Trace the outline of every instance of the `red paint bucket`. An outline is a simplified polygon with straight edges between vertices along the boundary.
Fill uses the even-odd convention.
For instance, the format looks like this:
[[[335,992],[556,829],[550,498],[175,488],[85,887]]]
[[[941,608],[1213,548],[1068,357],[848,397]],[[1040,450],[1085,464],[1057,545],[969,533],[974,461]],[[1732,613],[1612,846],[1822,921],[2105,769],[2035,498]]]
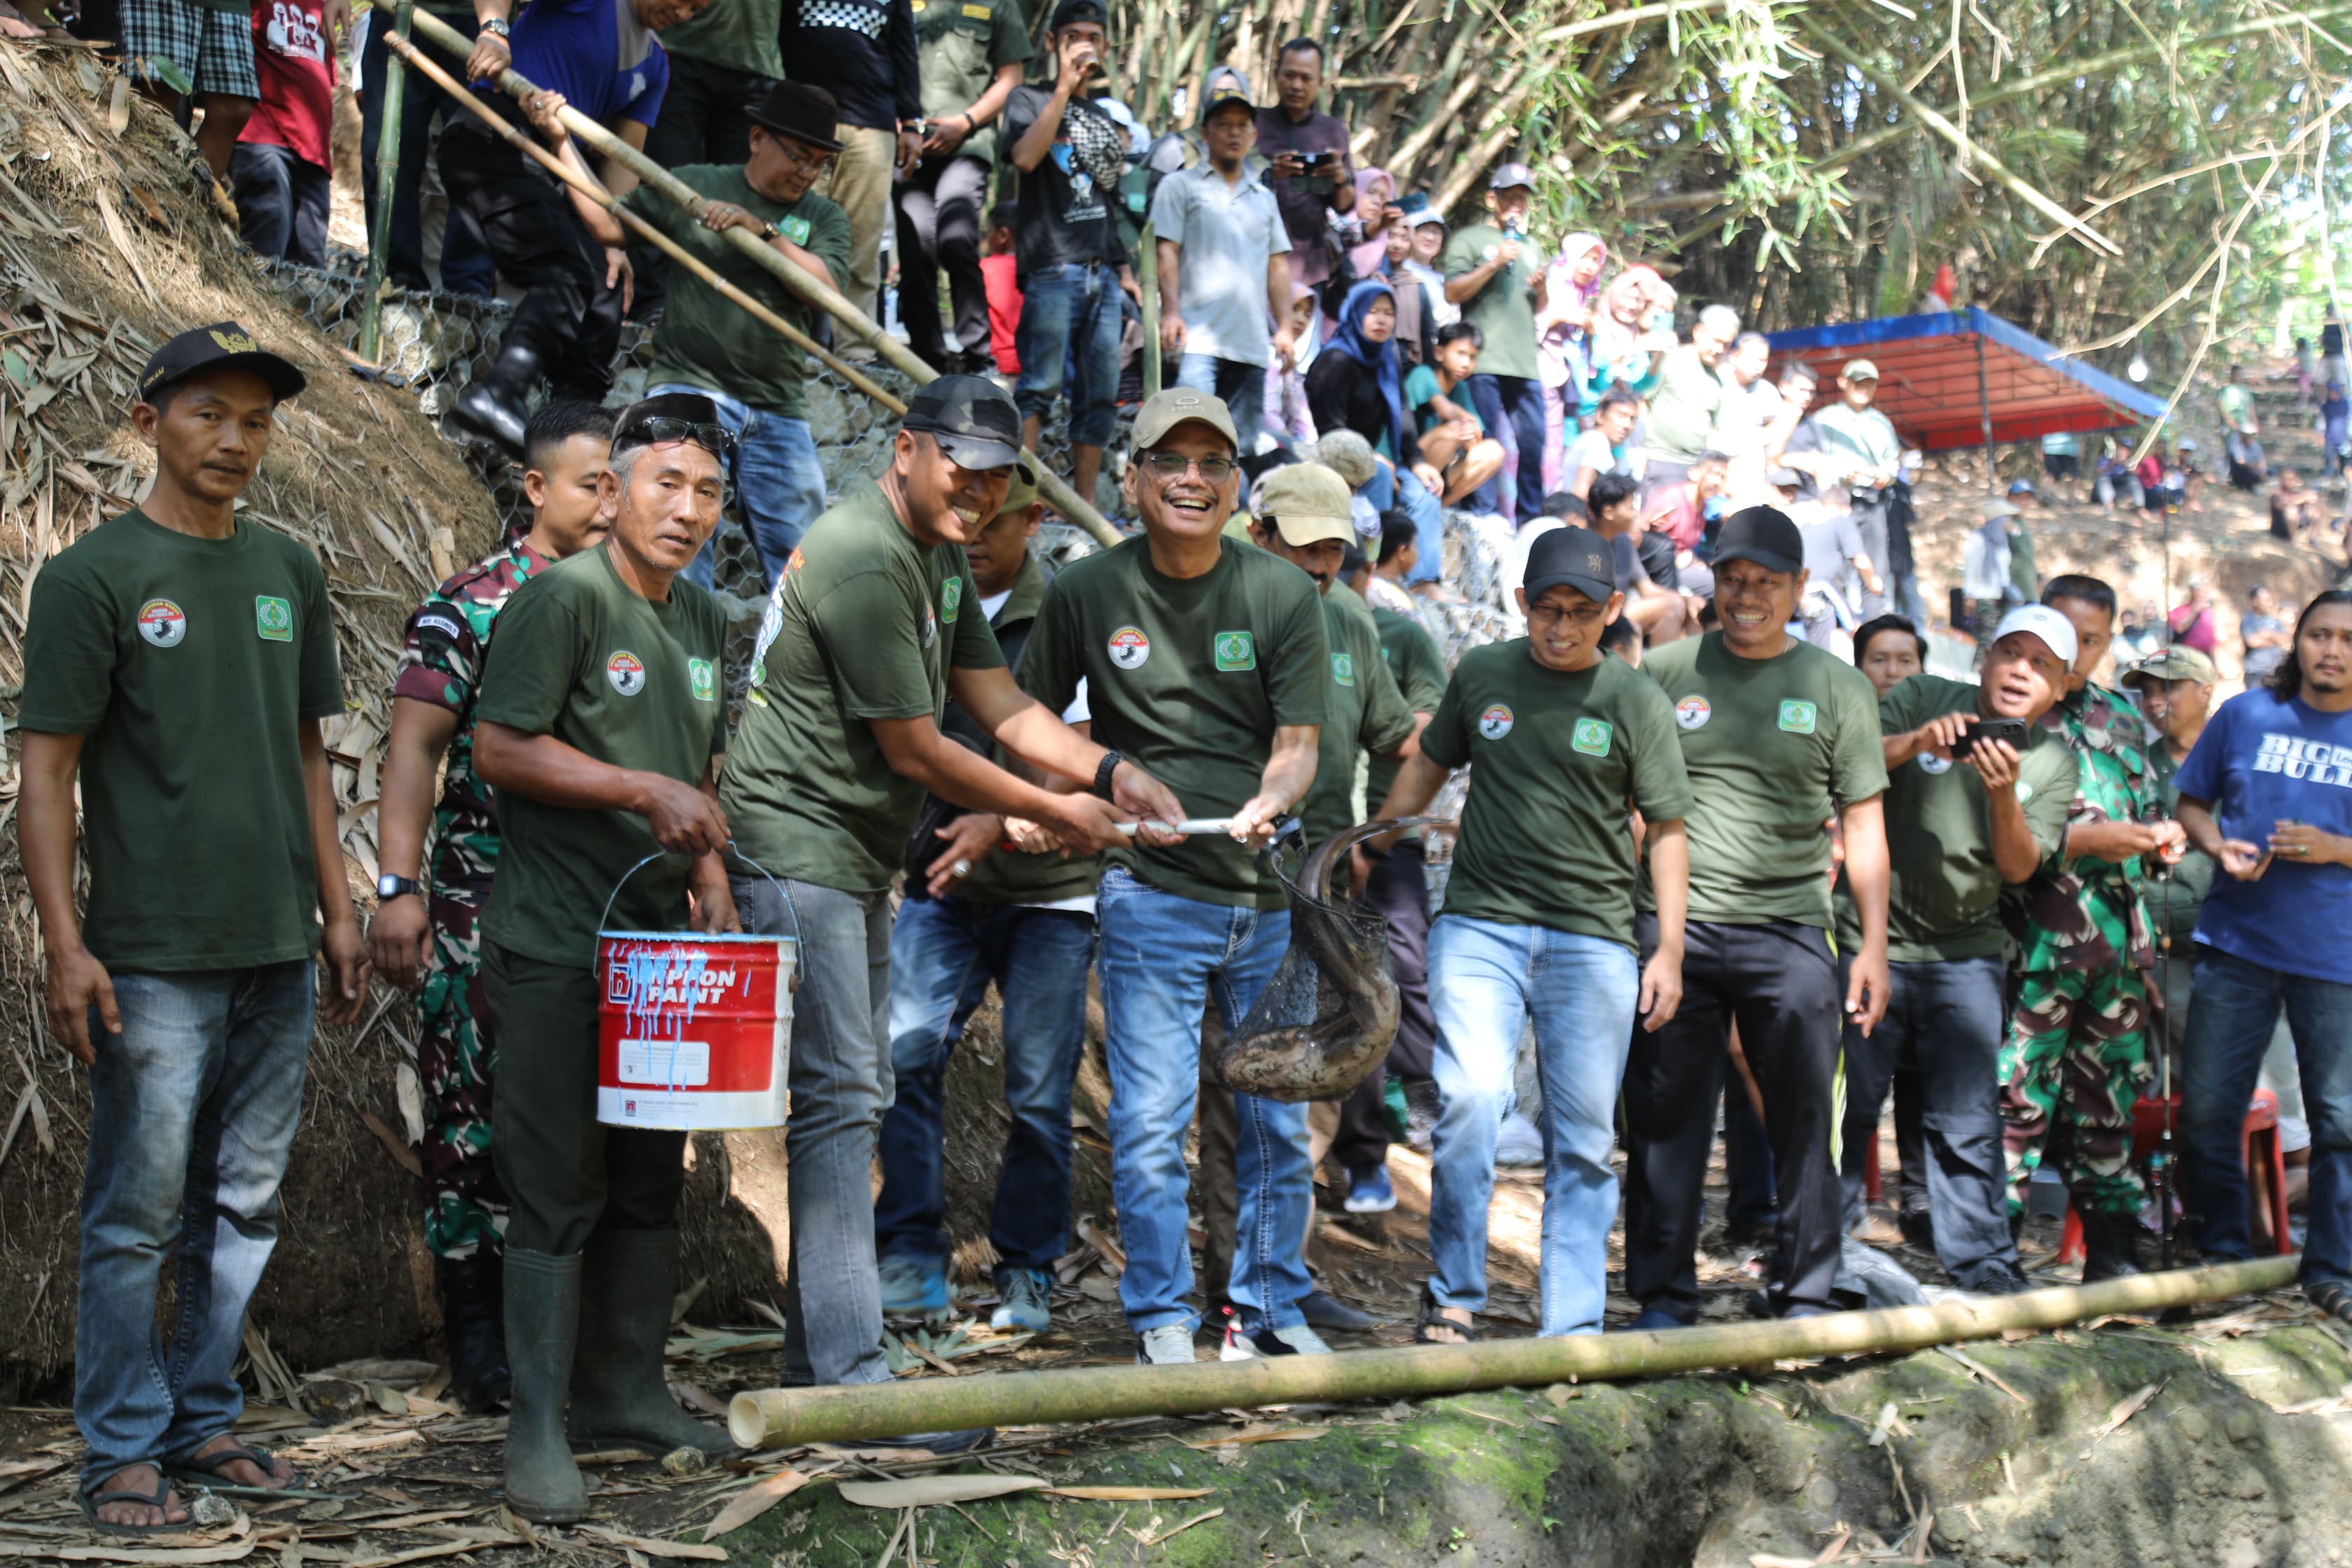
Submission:
[[[597,1120],[604,1124],[656,1130],[730,1130],[782,1126],[786,1118],[790,1021],[796,943],[790,938],[722,934],[604,932],[599,938],[600,1011]]]

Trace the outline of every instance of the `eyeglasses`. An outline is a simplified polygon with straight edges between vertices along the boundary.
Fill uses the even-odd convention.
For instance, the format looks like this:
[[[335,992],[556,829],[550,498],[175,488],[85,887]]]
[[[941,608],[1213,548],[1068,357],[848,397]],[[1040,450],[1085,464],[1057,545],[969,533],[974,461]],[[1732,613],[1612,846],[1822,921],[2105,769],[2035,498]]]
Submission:
[[[1236,472],[1238,465],[1234,458],[1216,455],[1190,458],[1181,454],[1161,449],[1153,449],[1144,454],[1142,459],[1149,471],[1164,483],[1182,478],[1188,468],[1196,468],[1202,480],[1213,486],[1221,485]]]
[[[615,434],[614,447],[658,445],[681,441],[698,445],[722,459],[732,454],[738,444],[735,435],[721,425],[696,422],[675,416],[656,416],[636,422]]]
[[[811,147],[804,149],[789,137],[780,135],[772,139],[785,158],[798,167],[820,175],[832,163],[835,155],[833,152]]]

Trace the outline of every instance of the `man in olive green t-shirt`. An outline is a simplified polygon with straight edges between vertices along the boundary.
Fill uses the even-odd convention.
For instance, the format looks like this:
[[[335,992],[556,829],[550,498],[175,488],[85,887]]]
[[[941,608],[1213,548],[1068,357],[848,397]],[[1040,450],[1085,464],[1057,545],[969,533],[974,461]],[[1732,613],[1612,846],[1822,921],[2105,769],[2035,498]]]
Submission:
[[[1898,1067],[1916,1072],[1923,1116],[1922,1163],[1934,1244],[1948,1276],[1963,1289],[2006,1295],[2026,1288],[2007,1222],[1999,1064],[2004,1023],[2004,934],[1998,908],[2003,888],[2025,884],[2062,844],[2076,777],[2074,752],[2039,721],[2063,691],[2076,647],[2073,626],[2056,611],[2034,605],[2011,610],[1996,633],[1978,686],[1918,673],[1895,686],[1879,701],[1888,784],[1883,805],[1890,862],[1888,1003],[1883,1024],[1867,1037],[1850,1025],[1843,1037],[1847,1094],[1842,1160],[1845,1221],[1859,1222],[1865,1152],[1875,1143],[1885,1091]],[[1979,730],[1985,723],[2022,725],[2021,740]]]
[[[870,1173],[882,1111],[892,1097],[887,982],[893,885],[926,792],[957,805],[1024,820],[1075,853],[1090,854],[1119,840],[1117,823],[1129,816],[1177,820],[1177,800],[1141,769],[1076,733],[1058,718],[1070,698],[1044,707],[1015,687],[979,600],[963,544],[1002,509],[1019,450],[1019,416],[1010,396],[980,377],[940,377],[915,393],[879,482],[858,487],[811,527],[771,600],[755,650],[746,705],[721,795],[741,853],[778,880],[738,878],[750,928],[797,939],[800,975],[791,1048],[791,1254],[785,1279],[786,1383],[887,1383]],[[950,698],[980,730],[1021,762],[1067,782],[1077,793],[1060,793],[1026,782],[949,737],[940,728]],[[904,1439],[936,1452],[970,1445],[983,1435],[970,1431]]]
[[[141,506],[101,523],[41,567],[30,591],[25,647],[18,847],[43,939],[47,1026],[89,1071],[91,1103],[80,1218],[74,1410],[87,1449],[79,1488],[85,1511],[102,1528],[161,1530],[190,1520],[168,1479],[282,1489],[297,1479],[292,1466],[236,1442],[243,1396],[233,1373],[245,1310],[277,1239],[277,1195],[299,1120],[322,955],[329,985],[316,1014],[339,1024],[355,1017],[366,987],[366,953],[351,901],[320,721],[344,710],[328,584],[312,552],[234,510],[268,448],[275,406],[304,389],[302,373],[226,321],[171,338],[142,368],[131,424],[157,458],[153,489]],[[207,1305],[179,1315],[168,1351],[156,1339],[157,1293],[164,1258],[176,1257],[179,1300]],[[77,840],[89,872],[87,912],[77,912]]]
[[[1051,708],[1067,704],[1085,681],[1094,736],[1164,777],[1195,818],[1225,818],[1226,833],[1116,850],[1097,889],[1098,973],[1106,1014],[1114,1189],[1128,1259],[1119,1291],[1141,1363],[1188,1365],[1194,1360],[1184,1137],[1197,1100],[1199,1029],[1212,999],[1227,1031],[1236,1030],[1287,948],[1289,916],[1283,889],[1252,854],[1311,787],[1327,700],[1328,641],[1314,583],[1286,562],[1222,531],[1238,500],[1236,441],[1229,411],[1213,395],[1182,388],[1160,392],[1138,416],[1127,486],[1145,533],[1065,568],[1050,587],[1023,660],[1022,685]],[[1238,1246],[1224,1289],[1240,1316],[1228,1354],[1324,1351],[1298,1305],[1311,1289],[1300,1246],[1311,1212],[1306,1107],[1238,1094]]]
[[[1802,535],[1777,509],[1755,506],[1725,521],[1715,556],[1719,630],[1648,651],[1642,668],[1671,700],[1695,803],[1689,816],[1689,904],[1682,1011],[1664,1028],[1636,1030],[1625,1077],[1627,1289],[1644,1305],[1638,1327],[1675,1327],[1695,1321],[1701,1303],[1693,1262],[1716,1110],[1733,1024],[1762,1095],[1777,1178],[1781,1277],[1770,1282],[1767,1300],[1776,1316],[1829,1311],[1840,1250],[1840,1198],[1830,1159],[1841,1024],[1836,967],[1829,949],[1828,818],[1839,817],[1863,940],[1852,965],[1842,1010],[1870,1032],[1886,1004],[1886,842],[1880,797],[1887,784],[1874,689],[1861,672],[1785,631],[1803,591]],[[1655,916],[1643,914],[1642,942],[1650,946]]]
[[[661,1364],[678,1268],[677,1204],[686,1134],[604,1123],[598,1115],[626,1111],[596,1089],[601,988],[595,972],[599,931],[730,932],[740,929],[720,857],[730,834],[714,787],[727,737],[719,678],[727,623],[713,598],[681,575],[717,522],[729,437],[709,399],[677,393],[637,402],[618,416],[599,490],[614,521],[605,542],[535,574],[506,605],[486,659],[477,710],[476,773],[498,793],[501,862],[479,928],[499,1085],[493,1106],[493,1163],[511,1205],[505,1237],[504,1305],[512,1393],[505,1457],[505,1491],[520,1515],[562,1522],[586,1517],[586,1491],[567,1442],[727,1451],[725,1433],[686,1416],[666,1392]]]
[[[1379,813],[1386,818],[1418,815],[1455,767],[1472,768],[1444,910],[1432,931],[1428,963],[1440,1037],[1434,1060],[1441,1106],[1433,1154],[1430,1243],[1433,1264],[1415,1337],[1426,1343],[1475,1340],[1475,1315],[1486,1302],[1486,1255],[1496,1136],[1511,1095],[1517,1041],[1532,1021],[1546,1120],[1540,1331],[1544,1335],[1600,1332],[1617,1183],[1610,1160],[1618,1089],[1637,1017],[1656,1030],[1675,1016],[1680,999],[1690,785],[1666,697],[1639,671],[1601,651],[1601,628],[1623,611],[1608,542],[1572,525],[1538,537],[1517,597],[1529,635],[1465,652],[1438,710]],[[1638,812],[1655,889],[1648,956],[1637,957],[1635,896],[1638,853],[1628,814]]]
[[[995,121],[1033,53],[1020,0],[913,0],[923,123],[921,160],[895,184],[899,311],[912,350],[938,371],[985,374],[992,371],[986,289],[981,268],[982,220],[997,150]],[[943,335],[938,308],[938,273],[947,272],[953,318],[951,332]]]
[[[646,373],[647,396],[684,392],[710,399],[736,443],[729,464],[743,523],[761,560],[766,585],[772,588],[807,526],[828,504],[824,479],[808,421],[805,352],[749,315],[709,282],[681,268],[668,274],[666,304],[654,331],[654,359]],[[778,81],[751,112],[748,159],[739,166],[700,163],[670,170],[671,174],[708,202],[697,216],[643,184],[627,194],[622,204],[786,321],[814,331],[816,312],[772,274],[722,240],[727,229],[746,229],[816,281],[837,288],[847,275],[850,224],[839,205],[811,189],[837,153],[835,99],[821,87]],[[572,207],[600,245],[618,248],[630,237],[612,213],[574,190]],[[698,586],[711,587],[717,558],[715,542],[707,544],[687,574]]]
[[[1478,374],[1467,378],[1468,395],[1486,430],[1506,446],[1504,512],[1522,525],[1542,514],[1543,397],[1537,360],[1536,311],[1546,300],[1546,269],[1528,247],[1525,228],[1533,198],[1533,174],[1525,163],[1512,162],[1500,166],[1490,178],[1485,200],[1494,221],[1467,226],[1451,236],[1438,261],[1446,302],[1461,307],[1462,319],[1479,326],[1483,338]]]

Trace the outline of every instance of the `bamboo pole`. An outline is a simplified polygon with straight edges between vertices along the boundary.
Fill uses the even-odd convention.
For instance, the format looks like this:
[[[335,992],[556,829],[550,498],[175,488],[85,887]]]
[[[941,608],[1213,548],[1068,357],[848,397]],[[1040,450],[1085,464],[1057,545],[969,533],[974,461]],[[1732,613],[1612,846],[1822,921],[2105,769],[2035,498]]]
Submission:
[[[620,203],[594,181],[584,176],[554,153],[498,116],[489,107],[404,39],[392,37],[386,43],[411,65],[477,115],[500,138],[549,170],[555,176],[612,214],[621,224],[665,252],[673,261],[689,270],[751,315],[825,364],[859,391],[902,416],[906,407],[902,401],[819,345],[803,331],[729,280],[646,220]]]
[[[397,177],[404,92],[400,58],[396,55],[387,62],[382,88],[384,100],[380,109],[380,127],[377,153],[377,210],[370,238],[357,350],[362,360],[379,361],[381,321]],[[387,42],[405,43],[413,25],[413,0],[398,0]]]
[[[830,286],[801,270],[771,247],[741,229],[730,229],[720,239],[767,270],[803,301],[824,311],[919,386],[936,379],[938,373]],[[630,169],[643,183],[692,214],[699,215],[707,201],[666,169],[593,120],[566,104],[560,112],[561,122],[573,137],[617,164]],[[1041,495],[1061,513],[1106,545],[1117,545],[1124,537],[1059,477],[1039,463]],[[433,42],[461,52],[467,47],[460,35],[437,17],[420,10],[414,15],[414,28]],[[510,68],[500,72],[498,87],[520,100],[539,92],[538,86]]]
[[[1158,292],[1159,279],[1155,225],[1148,219],[1141,226],[1138,250],[1139,286],[1144,300],[1142,342],[1142,392],[1146,400],[1159,393],[1162,384],[1161,353],[1158,329],[1160,305]]]
[[[735,1395],[728,1414],[730,1435],[743,1447],[771,1448],[940,1430],[1192,1413],[1288,1403],[1447,1394],[1486,1388],[1682,1373],[1713,1369],[1762,1366],[1780,1360],[1903,1352],[1993,1336],[2010,1329],[2045,1330],[2106,1313],[2146,1312],[2283,1287],[2294,1280],[2301,1259],[2286,1257],[2132,1276],[2088,1286],[2042,1289],[2013,1296],[1952,1300],[1935,1305],[1653,1331],[1509,1340],[1165,1366],[1090,1367],[961,1378],[748,1392]]]

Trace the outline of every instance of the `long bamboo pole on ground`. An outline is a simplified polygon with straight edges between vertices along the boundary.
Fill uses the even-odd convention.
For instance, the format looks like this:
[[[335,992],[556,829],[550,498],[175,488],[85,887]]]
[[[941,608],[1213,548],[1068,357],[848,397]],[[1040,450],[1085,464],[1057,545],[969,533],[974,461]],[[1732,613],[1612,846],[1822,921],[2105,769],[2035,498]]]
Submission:
[[[719,237],[769,272],[803,301],[826,312],[858,340],[872,347],[880,358],[920,386],[935,379],[939,374],[831,287],[798,268],[767,244],[740,229],[730,229]],[[656,162],[567,103],[560,112],[561,122],[576,140],[635,174],[642,182],[688,212],[699,216],[707,201]],[[1108,546],[1119,543],[1123,537],[1091,504],[1040,462],[1040,494],[1058,511]],[[456,30],[429,13],[418,9],[414,16],[415,31],[435,43],[462,53],[470,47]],[[539,92],[538,86],[511,69],[501,71],[497,86],[519,100]]]
[[[695,274],[726,298],[803,351],[811,353],[856,388],[898,415],[904,415],[906,404],[815,342],[797,327],[730,281],[657,227],[621,204],[595,182],[585,177],[548,149],[501,119],[488,106],[404,40],[392,37],[386,43],[412,66],[479,117],[500,138],[549,170],[555,176],[611,213],[622,225],[664,251],[673,261]]]
[[[400,59],[388,60],[383,81],[377,154],[376,216],[371,230],[357,350],[361,359],[373,363],[380,358],[383,299],[386,280],[389,242],[396,192],[404,94]],[[413,27],[414,0],[398,0],[387,41],[405,43]]]
[[[2146,1312],[2283,1287],[2294,1279],[2301,1259],[2289,1257],[2132,1276],[2089,1286],[2044,1289],[2009,1297],[1959,1299],[1926,1306],[1665,1331],[1496,1341],[1165,1366],[1096,1367],[738,1394],[729,1408],[730,1432],[740,1447],[766,1448],[975,1427],[1186,1414],[1287,1403],[1449,1394],[1475,1390],[1760,1366],[1780,1360],[1902,1352],[1996,1336],[2010,1329],[2045,1330],[2106,1313]]]

